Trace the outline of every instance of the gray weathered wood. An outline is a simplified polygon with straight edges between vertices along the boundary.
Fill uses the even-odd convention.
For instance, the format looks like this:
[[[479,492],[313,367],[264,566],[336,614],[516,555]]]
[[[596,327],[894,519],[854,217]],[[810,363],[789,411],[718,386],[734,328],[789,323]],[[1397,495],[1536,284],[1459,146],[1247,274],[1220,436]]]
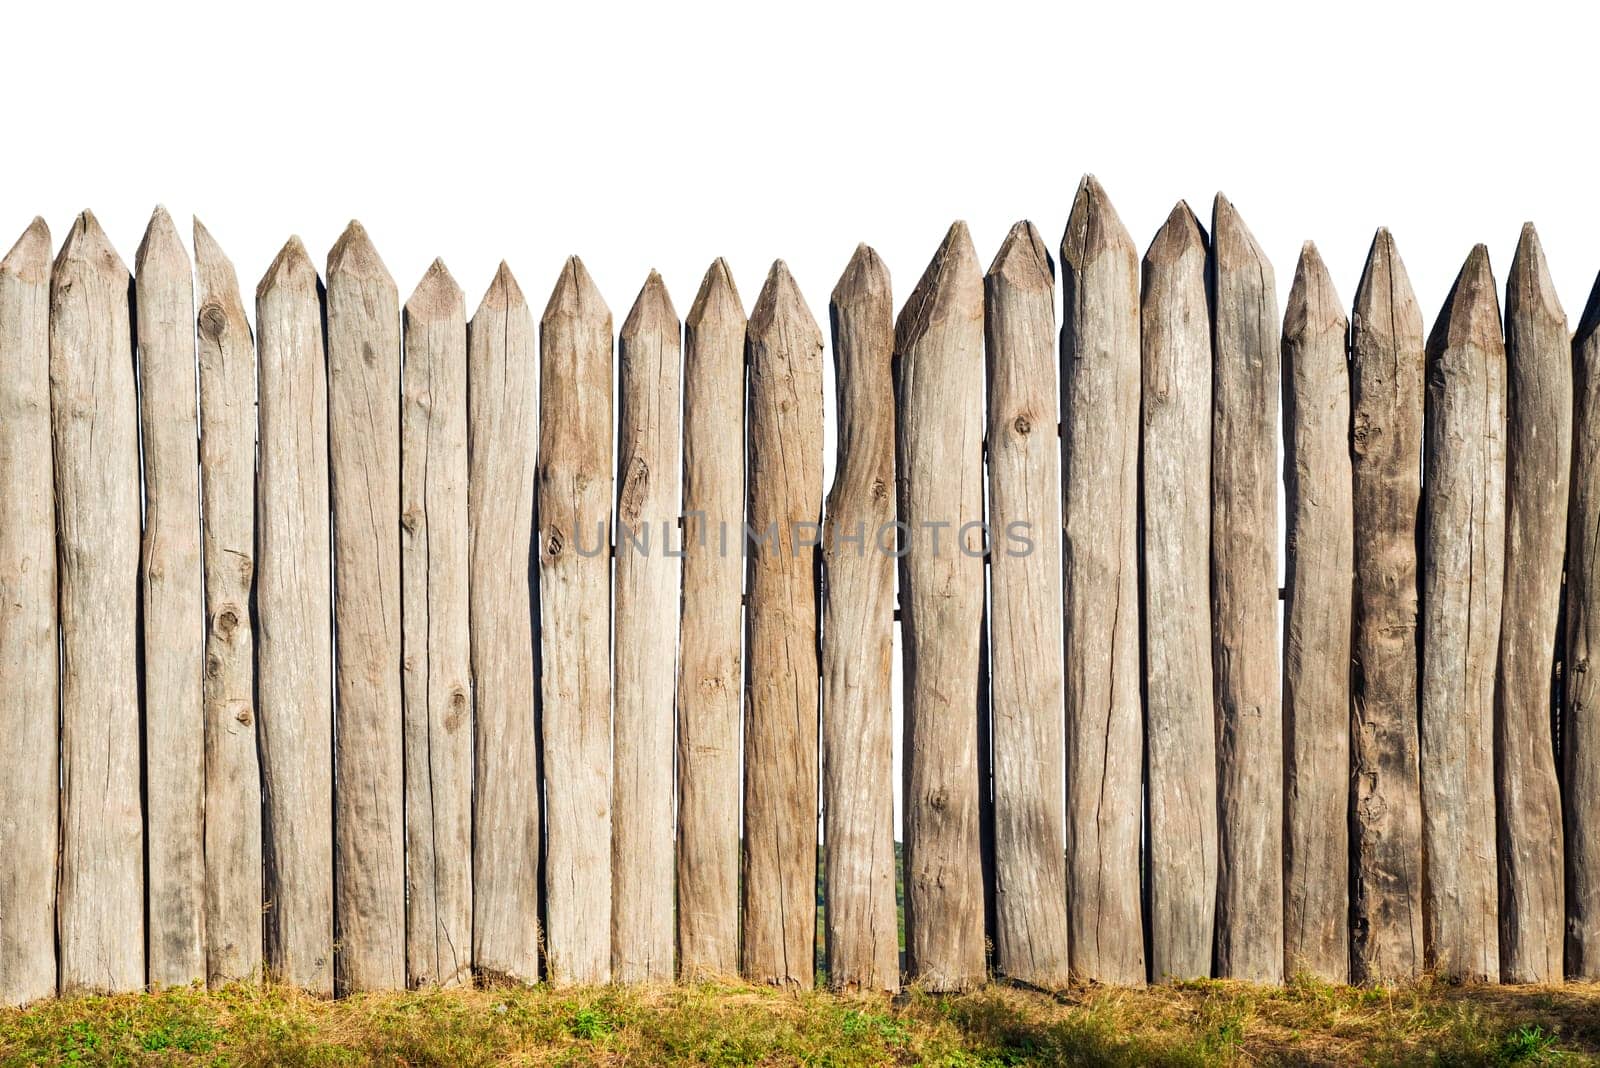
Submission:
[[[137,402],[133,362],[128,273],[93,214],[85,212],[76,219],[55,261],[51,280],[49,368],[57,517],[61,643],[61,756],[62,790],[58,903],[59,988],[62,993],[131,991],[145,987],[144,852],[141,797],[137,634],[140,518]]]
[[[683,470],[683,560],[678,695],[677,949],[682,977],[732,976],[738,973],[740,826],[740,729],[742,709],[742,595],[745,565],[741,552],[744,499],[744,349],[746,318],[727,263],[718,258],[707,271],[685,323]]]
[[[325,996],[333,991],[332,684],[330,535],[327,433],[327,385],[320,281],[301,241],[291,237],[261,280],[256,293],[259,436],[257,487],[257,651],[260,752],[265,829],[265,957],[268,971],[279,980]]]
[[[678,518],[681,508],[680,323],[660,275],[652,271],[622,326],[618,346],[618,430],[614,645],[612,904],[612,976],[618,982],[672,981],[675,930],[673,825],[674,718],[681,566]]]
[[[60,794],[57,733],[58,657],[56,626],[56,556],[49,383],[51,240],[45,221],[36,217],[0,263],[0,482],[9,492],[5,521],[0,523],[0,733],[8,765],[0,783],[0,916],[0,1005],[19,1005],[55,994],[57,988],[55,891]]]
[[[604,983],[611,978],[611,704],[609,519],[612,507],[612,317],[588,273],[575,255],[567,260],[541,320],[541,370],[537,516],[539,522],[543,754],[547,827],[545,872],[547,971],[555,983]]]
[[[895,589],[894,561],[879,537],[894,520],[893,302],[889,273],[874,249],[859,245],[833,291],[830,306],[839,425],[835,477],[827,499],[823,552],[825,566],[822,665],[822,743],[827,970],[830,986],[837,990],[898,991],[900,983],[894,842],[892,657]]]
[[[406,979],[403,742],[401,676],[399,451],[400,367],[400,321],[397,288],[363,228],[352,221],[329,253],[327,267],[327,319],[330,493],[333,523],[335,662],[335,885],[336,979],[341,992],[404,989]]]
[[[1389,231],[1380,228],[1374,239],[1355,298],[1351,338],[1350,384],[1352,409],[1354,598],[1351,727],[1353,785],[1351,793],[1351,963],[1354,982],[1377,982],[1415,978],[1424,966],[1422,838],[1418,752],[1418,528],[1425,363],[1422,316]]]
[[[205,619],[203,700],[205,728],[205,925],[208,981],[214,986],[259,975],[262,967],[262,853],[261,788],[256,726],[254,632],[251,612],[255,557],[256,370],[253,339],[233,265],[203,225],[195,219],[193,230],[196,277],[198,363]]]
[[[489,979],[533,982],[539,975],[539,912],[540,796],[537,770],[532,613],[532,524],[537,435],[536,419],[537,357],[532,312],[509,269],[503,262],[468,325],[468,472],[470,637],[475,748],[473,864],[473,963],[479,974]]]
[[[1215,966],[1217,976],[1272,983],[1283,980],[1282,874],[1283,761],[1277,610],[1277,413],[1279,398],[1279,322],[1272,267],[1230,202],[1219,193],[1214,202],[1211,275],[1213,310],[1212,586],[1213,660],[1218,742],[1220,847]]]
[[[1066,684],[1067,878],[1072,972],[1084,980],[1141,985],[1145,979],[1141,907],[1140,841],[1141,837],[1142,723],[1138,596],[1138,473],[1140,382],[1139,276],[1136,249],[1099,182],[1088,175],[1081,181],[1062,242],[1063,304],[1061,355]]]
[[[751,981],[808,989],[814,984],[819,669],[815,548],[820,517],[823,435],[821,333],[784,262],[773,265],[747,325],[748,407],[748,530],[749,601],[746,682],[742,972]]]
[[[1287,576],[1285,604],[1283,706],[1285,743],[1284,974],[1307,973],[1329,982],[1348,983],[1350,967],[1348,908],[1349,778],[1341,772],[1350,766],[1350,672],[1353,565],[1353,532],[1347,320],[1331,278],[1313,243],[1305,242],[1286,307],[1282,336],[1282,376],[1287,524]]]
[[[1598,276],[1573,340],[1575,407],[1567,566],[1566,675],[1562,715],[1563,809],[1565,821],[1566,971],[1570,979],[1600,981],[1600,717],[1595,688],[1598,675],[1590,661],[1600,650],[1600,280]]]
[[[1147,903],[1149,923],[1149,976],[1155,980],[1207,977],[1211,971],[1218,871],[1217,774],[1212,684],[1210,593],[1210,531],[1212,364],[1206,273],[1207,238],[1187,203],[1176,204],[1143,258],[1141,293],[1142,411],[1142,523],[1146,717]]]
[[[1424,910],[1429,967],[1442,976],[1462,980],[1492,980],[1499,975],[1493,740],[1495,670],[1503,595],[1505,520],[1505,351],[1500,328],[1498,300],[1486,250],[1480,244],[1469,254],[1427,342],[1421,647],[1420,762],[1426,880]]]
[[[434,261],[405,305],[402,381],[400,499],[406,857],[406,982],[412,987],[470,985],[472,978],[472,819],[473,732],[470,683],[466,324],[463,294],[440,259]]]
[[[904,654],[905,776],[904,879],[907,965],[912,978],[934,992],[970,989],[985,980],[984,892],[979,841],[978,674],[984,607],[983,534],[974,524],[983,521],[983,278],[965,222],[953,224],[900,314],[896,327],[898,521],[902,523],[900,572]]]
[[[205,636],[201,560],[195,321],[192,269],[186,250],[167,210],[156,207],[135,258],[136,325],[145,509],[140,572],[141,585],[146,819],[148,981],[152,987],[185,985],[206,977],[204,913],[205,733],[202,687]]]
[[[988,382],[989,497],[992,661],[991,688],[994,765],[995,970],[1009,978],[1044,987],[1065,987],[1070,975],[1066,864],[1064,670],[1058,651],[1063,648],[1061,450],[1055,433],[1059,397],[1055,347],[1054,266],[1032,222],[1014,224],[985,278],[985,341]]]
[[[1534,226],[1524,225],[1507,281],[1505,316],[1507,375],[1505,584],[1495,709],[1495,762],[1499,856],[1500,979],[1505,982],[1558,982],[1562,979],[1565,917],[1562,808],[1553,748],[1551,691],[1566,543],[1573,414],[1572,353],[1567,326]]]

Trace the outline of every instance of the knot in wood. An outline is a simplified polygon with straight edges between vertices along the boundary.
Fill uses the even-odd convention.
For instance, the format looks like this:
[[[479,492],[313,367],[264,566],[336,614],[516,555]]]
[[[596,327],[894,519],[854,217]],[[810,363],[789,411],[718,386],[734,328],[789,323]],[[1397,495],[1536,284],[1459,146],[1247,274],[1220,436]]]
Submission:
[[[199,324],[202,335],[212,342],[219,340],[226,331],[227,321],[226,312],[219,303],[212,301],[206,303],[201,309],[199,315]]]
[[[1023,414],[1017,416],[1013,423],[1013,427],[1017,434],[1026,436],[1031,433],[1032,428],[1032,424],[1027,415]]]

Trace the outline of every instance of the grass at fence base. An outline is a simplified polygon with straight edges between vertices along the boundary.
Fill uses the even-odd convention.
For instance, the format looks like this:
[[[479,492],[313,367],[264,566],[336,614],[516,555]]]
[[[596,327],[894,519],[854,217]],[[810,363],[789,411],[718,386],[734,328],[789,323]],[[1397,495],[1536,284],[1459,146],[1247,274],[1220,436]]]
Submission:
[[[577,990],[493,989],[356,997],[330,1003],[276,987],[238,986],[214,993],[183,989],[156,995],[74,999],[0,1012],[0,1064],[102,1064],[445,1065],[456,1068],[487,1064],[924,1065],[1315,1063],[1600,1064],[1600,984],[1562,988],[1455,988],[1429,982],[1392,990],[1356,990],[1300,981],[1280,990],[1209,981],[1140,991],[1086,988],[1058,996],[1004,987],[948,998],[912,993],[899,999],[790,994],[738,985]]]

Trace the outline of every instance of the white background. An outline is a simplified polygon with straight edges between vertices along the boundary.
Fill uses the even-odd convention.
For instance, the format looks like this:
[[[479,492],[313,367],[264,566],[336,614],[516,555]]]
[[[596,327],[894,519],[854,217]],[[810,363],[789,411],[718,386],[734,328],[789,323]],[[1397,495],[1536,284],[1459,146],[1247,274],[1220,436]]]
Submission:
[[[129,264],[153,204],[201,217],[234,260],[247,293],[289,233],[299,233],[319,261],[350,217],[365,222],[405,296],[435,255],[443,257],[475,305],[501,257],[510,262],[538,313],[567,253],[581,253],[620,322],[649,267],[659,267],[682,314],[711,258],[727,256],[748,306],[774,257],[786,258],[821,322],[830,288],[859,240],[879,249],[903,298],[953,218],[966,218],[985,262],[1016,218],[1032,218],[1054,246],[1081,173],[1097,173],[1141,248],[1181,197],[1206,221],[1213,192],[1226,190],[1276,265],[1280,298],[1286,296],[1301,240],[1315,238],[1348,301],[1375,226],[1391,226],[1429,321],[1471,245],[1486,242],[1502,279],[1522,221],[1537,221],[1568,316],[1575,324],[1600,261],[1597,37],[1600,21],[1586,5],[1368,2],[1157,4],[787,2],[516,5],[301,2],[56,4],[38,0],[10,5],[1,18],[0,248],[39,213],[60,241],[77,210],[92,206]]]

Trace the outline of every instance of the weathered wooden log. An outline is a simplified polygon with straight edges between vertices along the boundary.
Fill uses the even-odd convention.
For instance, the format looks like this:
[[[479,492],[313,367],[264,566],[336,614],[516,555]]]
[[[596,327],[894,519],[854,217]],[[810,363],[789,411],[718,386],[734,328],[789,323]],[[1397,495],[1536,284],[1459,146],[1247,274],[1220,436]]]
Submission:
[[[51,237],[43,219],[35,218],[0,263],[0,482],[10,493],[5,521],[0,524],[0,732],[9,765],[0,780],[0,918],[0,1005],[20,1005],[53,995],[57,989],[56,944],[57,840],[60,809],[55,515],[50,414],[50,317]]]
[[[203,700],[205,732],[205,926],[208,982],[214,986],[259,975],[262,965],[262,801],[256,726],[254,635],[251,612],[255,559],[255,459],[256,369],[253,339],[233,265],[203,225],[195,219],[193,232],[196,278],[198,371],[200,403],[200,469],[205,619]]]
[[[685,322],[682,610],[678,686],[677,768],[679,800],[677,832],[677,947],[682,977],[732,976],[738,973],[742,676],[742,596],[745,566],[741,550],[744,501],[744,350],[746,317],[728,265],[719,258],[708,270]]]
[[[1287,541],[1283,695],[1285,744],[1284,971],[1287,976],[1305,972],[1329,982],[1347,983],[1350,975],[1350,935],[1348,919],[1349,778],[1340,771],[1350,766],[1350,658],[1353,568],[1353,532],[1347,320],[1331,278],[1313,243],[1306,241],[1296,269],[1283,324],[1282,365]]]
[[[532,529],[536,446],[536,340],[530,308],[508,267],[502,263],[468,325],[468,416],[469,610],[475,748],[473,864],[473,964],[488,979],[531,982],[539,978],[539,867],[541,824],[534,686]]]
[[[1492,980],[1499,975],[1493,740],[1495,673],[1503,595],[1505,520],[1505,353],[1497,297],[1486,248],[1473,249],[1456,280],[1428,339],[1423,493],[1420,756],[1425,868],[1424,913],[1429,967],[1442,976],[1460,980]]]
[[[204,912],[205,734],[202,687],[205,634],[199,518],[200,507],[193,276],[186,250],[168,212],[158,205],[135,256],[135,315],[145,502],[140,574],[144,702],[148,955],[148,980],[151,987],[182,986],[206,976]]]
[[[1187,203],[1177,203],[1143,257],[1141,286],[1143,623],[1145,649],[1148,962],[1152,980],[1206,977],[1211,973],[1218,873],[1217,773],[1211,663],[1210,536],[1212,361],[1206,273],[1207,239]]]
[[[1064,678],[1061,561],[1061,447],[1055,433],[1059,397],[1055,347],[1054,266],[1032,222],[1014,224],[985,278],[985,342],[988,382],[991,620],[992,649],[991,698],[994,762],[995,968],[1003,976],[1041,987],[1063,987],[1070,977],[1066,855]]]
[[[1507,282],[1505,320],[1507,375],[1505,584],[1495,709],[1495,763],[1499,857],[1500,980],[1515,983],[1559,982],[1563,975],[1565,913],[1562,808],[1554,756],[1551,716],[1554,661],[1566,545],[1573,411],[1572,354],[1567,326],[1535,229],[1524,225]]]
[[[681,570],[678,519],[681,509],[680,322],[660,275],[652,271],[621,328],[618,344],[618,466],[614,641],[612,904],[612,977],[619,982],[668,981],[674,979],[674,859],[673,842],[674,716]]]
[[[470,985],[472,978],[472,806],[473,748],[470,680],[466,326],[463,294],[442,262],[436,258],[404,306],[400,471],[406,876],[406,983],[413,987]]]
[[[610,523],[612,504],[612,317],[578,257],[570,257],[541,318],[540,442],[537,479],[540,567],[543,759],[547,820],[545,875],[547,970],[555,983],[603,983],[611,979],[611,786]]]
[[[839,426],[835,479],[827,499],[823,546],[825,574],[822,664],[823,808],[825,823],[825,936],[829,984],[837,990],[897,991],[900,986],[893,797],[892,657],[895,589],[894,560],[879,544],[880,533],[894,522],[893,301],[888,269],[873,249],[859,245],[833,291],[830,302]]]
[[[1217,718],[1220,846],[1215,968],[1219,977],[1274,983],[1283,979],[1283,758],[1277,610],[1277,416],[1279,397],[1279,322],[1272,267],[1231,203],[1219,193],[1214,204],[1211,273],[1213,324],[1212,581],[1213,663]]]
[[[333,524],[336,731],[335,736],[335,885],[336,981],[341,992],[403,989],[406,981],[403,737],[401,686],[399,420],[400,398],[400,318],[396,286],[360,223],[352,222],[330,251],[327,266],[327,321],[330,489]]]
[[[61,814],[58,913],[59,988],[61,993],[133,991],[145,987],[144,841],[141,803],[138,629],[140,509],[138,416],[129,303],[130,276],[94,216],[86,211],[77,218],[56,259],[51,277],[49,366],[57,517],[61,643]]]
[[[932,991],[971,989],[985,980],[984,890],[979,838],[978,675],[984,606],[983,521],[983,278],[965,223],[954,223],[900,314],[896,327],[897,473],[905,690],[905,910],[907,965],[912,977]]]
[[[1600,981],[1600,722],[1596,683],[1600,676],[1590,662],[1600,650],[1600,280],[1598,276],[1573,340],[1575,407],[1567,566],[1566,673],[1562,711],[1563,811],[1565,823],[1566,976],[1581,981]]]
[[[1425,361],[1422,317],[1405,269],[1387,229],[1377,231],[1355,296],[1350,365],[1352,419],[1354,571],[1352,696],[1351,887],[1352,979],[1358,983],[1414,979],[1424,966],[1422,824],[1418,756],[1418,540]]]
[[[748,409],[748,534],[749,598],[744,810],[742,972],[751,981],[807,989],[813,986],[816,919],[818,706],[819,682],[816,558],[822,493],[822,336],[785,263],[775,261],[747,325]]]
[[[265,953],[267,969],[279,980],[325,996],[333,992],[332,617],[327,419],[327,386],[321,283],[301,241],[291,237],[261,280],[256,293],[259,390],[259,465],[257,473],[257,651],[260,752],[265,828]]]
[[[1141,908],[1140,840],[1141,836],[1142,724],[1138,597],[1138,428],[1140,389],[1139,286],[1137,252],[1102,187],[1091,175],[1081,181],[1061,246],[1064,309],[1061,336],[1066,695],[1067,879],[1072,973],[1087,980],[1140,985],[1145,979]]]

